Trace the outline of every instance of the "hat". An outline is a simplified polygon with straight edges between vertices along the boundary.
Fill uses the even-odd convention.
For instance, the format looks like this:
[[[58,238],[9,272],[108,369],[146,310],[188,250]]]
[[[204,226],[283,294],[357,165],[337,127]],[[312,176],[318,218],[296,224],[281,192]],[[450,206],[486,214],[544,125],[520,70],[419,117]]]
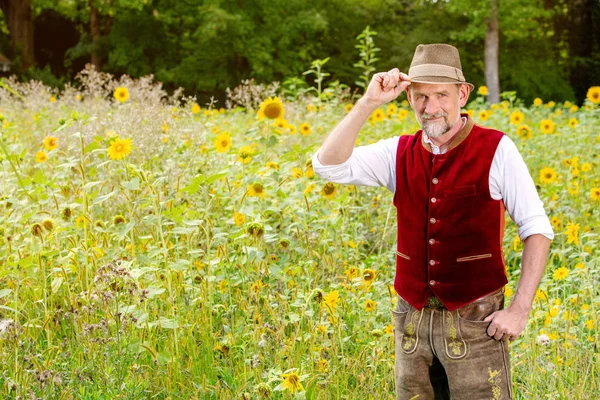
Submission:
[[[465,84],[469,86],[471,91],[474,89],[474,85],[465,81],[460,60],[458,49],[453,46],[445,44],[419,44],[416,49],[410,67],[408,74],[412,82],[423,83],[444,83]]]

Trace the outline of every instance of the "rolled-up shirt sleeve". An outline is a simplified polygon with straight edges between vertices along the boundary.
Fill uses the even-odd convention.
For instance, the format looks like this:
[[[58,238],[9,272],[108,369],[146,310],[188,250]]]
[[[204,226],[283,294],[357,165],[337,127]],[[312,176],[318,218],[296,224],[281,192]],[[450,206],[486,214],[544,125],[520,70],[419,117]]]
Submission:
[[[490,173],[490,191],[495,198],[494,192],[499,193],[510,216],[517,226],[519,238],[523,240],[534,234],[541,234],[551,240],[554,238],[554,233],[548,217],[545,212],[543,203],[539,197],[534,182],[522,157],[513,141],[507,135],[501,140],[493,160],[492,169],[497,173]]]
[[[372,144],[354,148],[352,155],[343,163],[335,165],[322,165],[318,158],[319,150],[312,156],[312,165],[315,173],[324,179],[331,182],[343,184],[350,184],[364,186],[385,186],[390,192],[394,193],[396,184],[395,178],[396,158],[396,153],[399,137],[387,138]]]

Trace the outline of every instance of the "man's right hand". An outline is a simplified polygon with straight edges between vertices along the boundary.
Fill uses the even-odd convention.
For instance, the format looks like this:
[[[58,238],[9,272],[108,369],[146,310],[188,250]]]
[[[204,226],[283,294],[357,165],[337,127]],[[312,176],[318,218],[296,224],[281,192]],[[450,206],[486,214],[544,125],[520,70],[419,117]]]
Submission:
[[[411,84],[410,77],[400,71],[397,67],[387,72],[376,73],[369,84],[363,99],[373,107],[378,107],[395,99]]]

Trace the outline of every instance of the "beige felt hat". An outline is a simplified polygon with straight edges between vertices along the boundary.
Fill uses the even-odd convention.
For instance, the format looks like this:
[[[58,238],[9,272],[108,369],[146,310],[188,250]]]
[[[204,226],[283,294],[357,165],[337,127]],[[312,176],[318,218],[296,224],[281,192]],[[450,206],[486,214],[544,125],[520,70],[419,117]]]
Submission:
[[[458,49],[453,46],[445,44],[420,44],[416,48],[408,74],[412,82],[421,83],[444,83],[465,84],[469,86],[471,91],[474,89],[474,85],[465,81],[460,60]]]

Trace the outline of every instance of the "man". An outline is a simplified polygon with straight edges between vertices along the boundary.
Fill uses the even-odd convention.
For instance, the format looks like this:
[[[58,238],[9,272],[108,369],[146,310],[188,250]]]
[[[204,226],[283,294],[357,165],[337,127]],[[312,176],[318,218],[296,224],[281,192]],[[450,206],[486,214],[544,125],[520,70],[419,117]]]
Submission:
[[[521,334],[526,324],[536,290],[544,271],[553,232],[528,170],[514,143],[501,132],[476,125],[467,114],[460,114],[474,85],[465,81],[457,48],[444,44],[417,46],[408,75],[396,69],[374,75],[363,97],[331,133],[313,158],[314,171],[325,179],[336,183],[387,187],[394,195],[398,223],[395,288],[399,295],[398,309],[393,312],[395,325],[396,385],[398,399],[512,399],[508,342]],[[376,108],[395,99],[405,90],[409,102],[422,129],[412,135],[390,138],[371,145],[354,148],[361,127]],[[503,286],[507,283],[502,247],[505,208],[517,225],[520,238],[524,241],[521,278],[510,306],[504,310]]]

